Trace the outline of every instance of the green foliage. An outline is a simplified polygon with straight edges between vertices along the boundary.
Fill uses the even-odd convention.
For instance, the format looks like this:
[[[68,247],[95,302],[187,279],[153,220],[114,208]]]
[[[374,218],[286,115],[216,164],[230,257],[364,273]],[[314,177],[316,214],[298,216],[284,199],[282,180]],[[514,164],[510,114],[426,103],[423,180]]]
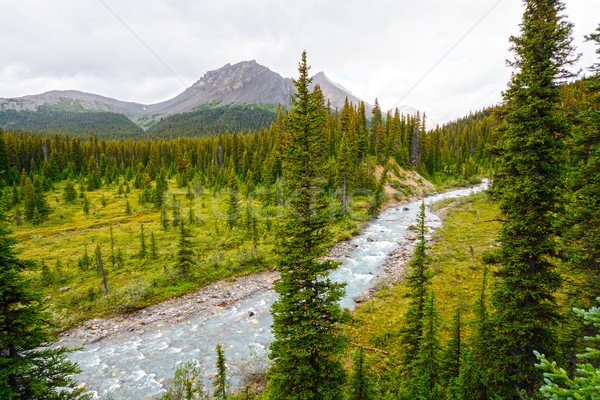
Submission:
[[[572,139],[569,143],[569,147],[571,154],[571,168],[566,179],[566,185],[570,193],[570,206],[567,210],[562,226],[566,233],[564,237],[564,244],[568,251],[568,261],[571,266],[585,277],[581,286],[576,291],[576,305],[582,306],[591,299],[600,295],[600,199],[598,195],[600,191],[600,178],[598,172],[600,168],[600,62],[596,62],[590,69],[594,75],[582,81],[582,93],[586,95],[585,99],[579,102],[578,107],[583,110],[577,117]],[[600,26],[594,34],[588,35],[587,39],[596,43],[596,52],[600,57]]]
[[[367,400],[376,399],[377,391],[376,393],[375,381],[371,372],[365,362],[365,355],[364,348],[360,347],[354,352],[352,363],[352,368],[349,374],[347,385],[347,389],[348,393],[346,397],[349,400]]]
[[[276,111],[253,105],[231,105],[198,110],[169,116],[162,119],[150,128],[146,133],[147,137],[158,138],[197,137],[208,135],[215,135],[219,132],[232,131],[247,131],[258,130],[263,127],[267,127],[276,120]]]
[[[555,327],[559,317],[555,301],[555,293],[561,285],[561,279],[551,258],[556,252],[556,215],[561,212],[561,175],[564,164],[564,141],[569,129],[564,113],[560,110],[561,96],[557,82],[566,76],[566,68],[572,63],[571,26],[561,15],[565,4],[555,0],[527,0],[521,27],[521,36],[511,38],[515,60],[511,64],[516,70],[504,95],[505,102],[499,114],[503,119],[502,138],[496,149],[499,155],[498,172],[493,186],[505,219],[499,238],[502,246],[487,258],[500,266],[500,284],[495,288],[493,296],[493,311],[490,316],[494,332],[487,341],[488,345],[490,381],[494,383],[499,394],[513,396],[517,393],[532,396],[541,380],[541,374],[533,367],[536,360],[533,350],[538,349],[548,354],[553,354],[556,342]]]
[[[428,400],[436,400],[440,398],[440,384],[439,380],[440,372],[440,360],[441,346],[439,336],[440,322],[437,310],[435,308],[435,297],[434,292],[430,292],[425,302],[422,321],[423,325],[422,335],[420,339],[418,352],[411,366],[412,373],[408,376],[408,381],[404,383],[408,386],[408,390],[411,399]]]
[[[540,363],[535,366],[544,372],[544,383],[539,391],[548,399],[564,400],[595,399],[600,397],[600,368],[597,367],[600,360],[600,334],[593,337],[585,337],[589,344],[584,353],[577,355],[578,362],[574,376],[570,376],[565,369],[558,367],[556,362],[551,362],[543,355],[534,350],[535,355],[539,358]],[[574,309],[575,313],[584,318],[587,324],[593,325],[597,328],[600,328],[600,308],[594,307],[589,310]],[[600,302],[600,298],[596,299]]]
[[[287,216],[278,228],[281,241],[281,256],[278,267],[281,277],[275,288],[280,297],[272,306],[274,342],[270,346],[270,357],[273,361],[268,387],[269,397],[279,399],[329,400],[341,398],[341,391],[345,376],[339,357],[344,349],[346,339],[340,333],[339,323],[343,318],[339,302],[343,292],[342,285],[331,282],[326,276],[333,265],[331,261],[319,262],[318,258],[325,254],[327,239],[327,218],[326,199],[317,181],[322,175],[323,144],[326,116],[322,94],[319,90],[309,92],[308,67],[306,63],[306,51],[299,66],[300,78],[294,81],[298,92],[293,99],[293,107],[286,118],[286,129],[282,141],[284,184]]]
[[[24,216],[27,221],[31,221],[35,225],[40,225],[50,213],[50,209],[40,181],[37,176],[33,178],[33,183],[28,177],[25,179],[23,191],[24,201]]]
[[[417,243],[412,257],[408,265],[410,272],[405,281],[407,290],[403,296],[410,299],[404,315],[404,322],[401,327],[400,342],[402,346],[402,351],[403,373],[409,377],[413,375],[413,369],[420,348],[424,330],[424,322],[425,308],[432,276],[429,270],[431,259],[426,253],[428,248],[426,236],[427,230],[425,222],[425,203],[422,201],[417,219]]]
[[[63,191],[63,196],[64,200],[68,203],[72,203],[76,200],[77,196],[77,193],[75,187],[71,181],[70,178],[68,178]]]
[[[104,138],[134,138],[143,133],[142,129],[123,115],[111,112],[87,111],[76,112],[44,109],[42,105],[38,111],[26,111],[4,110],[0,111],[0,127],[6,129],[45,133],[45,134],[66,133],[72,136],[89,137],[97,134]]]
[[[31,288],[29,281],[23,278],[23,273],[33,266],[31,262],[18,259],[14,249],[16,242],[10,235],[10,231],[6,229],[4,211],[0,209],[0,294],[0,367],[0,397],[4,399],[86,399],[91,397],[71,379],[71,375],[79,372],[78,366],[67,360],[67,354],[75,349],[46,347],[50,340],[48,321],[49,317],[44,309],[41,294]]]
[[[214,390],[213,397],[218,400],[222,400],[226,399],[228,394],[227,391],[229,385],[227,377],[227,367],[225,361],[224,353],[221,345],[217,342],[216,349],[216,356],[217,358],[215,367],[216,369],[216,373],[215,378],[213,382]]]
[[[196,400],[209,399],[208,395],[204,392],[203,379],[203,371],[197,360],[193,360],[182,363],[176,370],[173,381],[168,390],[161,398],[161,400]]]
[[[180,273],[184,278],[188,278],[191,270],[194,264],[192,245],[191,240],[190,241],[191,236],[189,232],[186,228],[183,219],[180,222],[180,230],[177,254],[177,268],[180,272]]]
[[[144,230],[144,226],[145,225],[141,224],[140,229],[140,244],[139,257],[141,258],[145,258],[146,256],[146,251],[147,249],[145,235]]]

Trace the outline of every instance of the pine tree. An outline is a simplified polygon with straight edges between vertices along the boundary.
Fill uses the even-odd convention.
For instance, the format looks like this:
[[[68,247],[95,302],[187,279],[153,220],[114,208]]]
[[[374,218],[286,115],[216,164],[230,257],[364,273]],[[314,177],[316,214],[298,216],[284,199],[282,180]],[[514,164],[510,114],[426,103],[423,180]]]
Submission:
[[[600,334],[593,337],[585,337],[591,344],[587,346],[584,353],[577,356],[578,362],[576,372],[573,377],[569,375],[566,370],[557,366],[556,362],[549,362],[545,356],[536,351],[534,351],[537,358],[541,361],[535,366],[544,372],[544,385],[540,388],[540,392],[548,399],[566,400],[577,399],[596,399],[600,397],[600,368],[597,367],[600,363]],[[579,309],[574,309],[574,312],[584,319],[588,325],[595,325],[596,329],[600,329],[600,308],[594,307],[587,311]],[[600,303],[600,297],[596,300]]]
[[[89,214],[90,208],[90,202],[89,198],[85,195],[84,194],[83,201],[83,211],[86,215]]]
[[[227,213],[227,219],[228,225],[231,229],[236,223],[236,221],[239,217],[239,211],[240,207],[239,202],[238,182],[233,169],[231,169],[228,186],[229,186],[229,199]]]
[[[161,208],[164,203],[164,199],[165,193],[168,189],[168,184],[166,180],[166,174],[163,166],[157,178],[156,177],[156,182],[154,190],[152,194],[152,200],[154,204],[155,204],[157,208]]]
[[[65,187],[63,191],[63,199],[68,203],[72,203],[76,200],[77,196],[77,193],[75,187],[71,181],[69,177],[66,182]]]
[[[318,258],[325,254],[327,214],[327,201],[317,181],[322,175],[323,141],[327,118],[321,91],[317,88],[310,93],[305,51],[299,66],[300,78],[294,81],[298,93],[293,97],[293,106],[286,118],[286,129],[282,141],[282,156],[287,218],[281,224],[279,234],[281,241],[281,257],[278,264],[281,277],[275,288],[280,297],[272,307],[274,341],[271,345],[270,357],[273,361],[268,388],[271,397],[279,399],[329,400],[341,398],[341,388],[346,377],[339,358],[345,347],[346,340],[337,324],[344,319],[339,301],[343,294],[343,286],[332,282],[326,277],[335,264],[331,261],[319,262]]]
[[[348,394],[347,398],[350,400],[367,400],[376,399],[375,383],[372,378],[371,373],[367,365],[365,365],[365,357],[364,348],[360,347],[354,352],[352,364],[352,369],[350,372],[348,382]]]
[[[351,176],[353,165],[350,149],[348,141],[349,141],[348,134],[342,134],[338,157],[337,169],[338,183],[341,190],[340,207],[340,212],[343,214],[347,214],[348,193],[352,182],[352,174]]]
[[[140,237],[140,246],[139,257],[141,258],[145,258],[146,254],[146,244],[145,239],[144,226],[142,222],[141,226]]]
[[[227,378],[227,367],[225,361],[224,352],[221,345],[217,342],[216,349],[216,354],[217,358],[215,367],[216,369],[216,375],[213,384],[215,388],[213,396],[214,399],[223,400],[227,398],[227,389],[228,385]]]
[[[177,258],[177,267],[183,277],[187,278],[192,268],[194,263],[193,259],[193,255],[192,244],[190,240],[191,236],[189,232],[185,227],[184,220],[180,220],[180,232],[178,245]]]
[[[419,350],[424,328],[423,323],[426,303],[432,274],[429,270],[430,258],[426,253],[428,247],[426,238],[427,228],[425,222],[425,203],[422,201],[417,219],[417,243],[412,258],[409,263],[410,272],[405,281],[407,289],[405,296],[410,299],[404,315],[404,322],[401,328],[400,342],[402,346],[402,353],[403,371],[405,376],[410,377],[413,375],[413,370],[414,362]]]
[[[500,282],[493,294],[493,311],[490,316],[494,334],[488,340],[487,354],[492,354],[489,379],[495,384],[498,394],[513,398],[520,396],[532,396],[543,377],[534,367],[535,360],[534,349],[551,355],[555,346],[555,327],[559,317],[554,295],[562,281],[551,260],[556,250],[556,217],[560,212],[563,159],[563,143],[568,130],[566,118],[560,109],[561,97],[557,82],[568,74],[566,69],[572,61],[571,25],[563,18],[564,4],[556,0],[525,0],[526,9],[521,25],[521,36],[511,38],[515,60],[509,64],[515,69],[504,98],[501,115],[504,119],[503,136],[496,150],[499,155],[499,169],[493,184],[505,222],[500,231],[499,242],[503,244],[498,250],[486,256],[487,260],[498,264]]]
[[[600,171],[600,62],[596,62],[590,69],[594,76],[584,80],[584,91],[590,95],[589,101],[581,105],[585,111],[580,116],[580,123],[576,128],[570,146],[571,156],[575,161],[568,183],[568,187],[572,192],[572,204],[565,217],[564,228],[567,232],[566,237],[570,265],[584,273],[583,284],[578,288],[577,292],[579,307],[600,295],[600,195],[600,179],[598,171]],[[600,58],[600,25],[594,34],[588,35],[587,39],[596,43],[596,52]]]
[[[462,323],[462,308],[460,304],[458,304],[450,327],[450,336],[443,356],[441,360],[441,373],[444,383],[448,384],[454,379],[458,378],[460,371],[461,361],[461,357],[463,350]]]
[[[419,344],[419,349],[411,369],[414,373],[413,377],[408,382],[412,394],[411,398],[426,400],[436,400],[440,399],[439,373],[440,369],[440,356],[441,346],[439,338],[439,333],[440,320],[435,305],[435,294],[431,291],[427,297],[424,308],[423,321],[423,332]]]
[[[29,399],[33,400],[54,399],[86,399],[91,397],[84,393],[84,388],[77,388],[77,383],[72,380],[71,375],[81,372],[76,364],[66,359],[67,355],[72,349],[47,347],[50,341],[49,327],[47,321],[51,319],[44,309],[41,294],[30,287],[30,282],[21,275],[32,266],[32,262],[18,259],[14,249],[16,241],[5,227],[5,217],[0,207],[0,379],[0,399]]]

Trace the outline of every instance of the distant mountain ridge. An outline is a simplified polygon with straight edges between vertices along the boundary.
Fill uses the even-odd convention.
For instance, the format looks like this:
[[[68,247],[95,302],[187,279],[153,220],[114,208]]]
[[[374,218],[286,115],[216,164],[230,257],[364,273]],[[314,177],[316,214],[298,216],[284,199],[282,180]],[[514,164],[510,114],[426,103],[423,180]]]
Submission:
[[[191,86],[173,98],[162,102],[147,105],[133,102],[126,102],[100,95],[73,90],[55,90],[36,95],[31,95],[15,98],[0,98],[0,112],[9,110],[20,111],[36,111],[77,112],[100,111],[122,114],[140,126],[146,128],[167,117],[197,110],[204,107],[215,107],[237,105],[270,104],[288,106],[295,89],[292,80],[284,77],[253,60],[236,63],[235,65],[227,64],[219,69],[208,72]],[[332,82],[322,71],[314,75],[312,87],[318,84],[333,108],[341,109],[346,98],[354,104],[359,104],[361,100],[339,85]],[[365,103],[367,110],[372,108],[371,104]]]

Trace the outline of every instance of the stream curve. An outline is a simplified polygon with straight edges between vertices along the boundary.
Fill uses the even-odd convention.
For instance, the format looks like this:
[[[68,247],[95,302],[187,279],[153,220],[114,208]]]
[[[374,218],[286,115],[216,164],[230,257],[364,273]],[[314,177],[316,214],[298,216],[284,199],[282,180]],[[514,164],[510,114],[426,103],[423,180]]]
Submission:
[[[135,399],[151,399],[161,396],[174,374],[174,367],[179,363],[193,359],[201,360],[207,372],[212,374],[215,361],[215,347],[218,342],[222,345],[228,365],[234,369],[249,359],[266,359],[267,349],[272,339],[270,307],[276,297],[276,293],[265,286],[246,297],[211,312],[204,312],[174,321],[156,323],[148,330],[132,330],[109,336],[94,343],[88,343],[82,350],[71,353],[68,358],[77,363],[83,371],[74,378],[93,392],[94,398]],[[346,283],[346,294],[341,303],[343,307],[354,308],[356,304],[354,299],[367,294],[379,277],[384,275],[382,263],[398,247],[411,245],[409,226],[415,225],[421,200],[389,208],[367,224],[361,233],[350,240],[352,248],[339,267],[330,274],[332,280]],[[427,204],[448,198],[465,196],[487,188],[488,182],[473,187],[455,189],[429,196],[422,200]],[[442,223],[437,216],[427,210],[425,222],[431,231]],[[75,346],[83,343],[74,337],[60,344]]]

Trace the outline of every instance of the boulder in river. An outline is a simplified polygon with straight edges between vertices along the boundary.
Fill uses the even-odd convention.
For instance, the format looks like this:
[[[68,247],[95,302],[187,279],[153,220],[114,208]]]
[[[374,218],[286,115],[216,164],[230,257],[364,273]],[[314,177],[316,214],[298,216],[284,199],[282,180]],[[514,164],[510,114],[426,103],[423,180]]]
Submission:
[[[362,303],[368,300],[367,296],[358,296],[353,298],[353,301],[358,304],[361,303]]]

